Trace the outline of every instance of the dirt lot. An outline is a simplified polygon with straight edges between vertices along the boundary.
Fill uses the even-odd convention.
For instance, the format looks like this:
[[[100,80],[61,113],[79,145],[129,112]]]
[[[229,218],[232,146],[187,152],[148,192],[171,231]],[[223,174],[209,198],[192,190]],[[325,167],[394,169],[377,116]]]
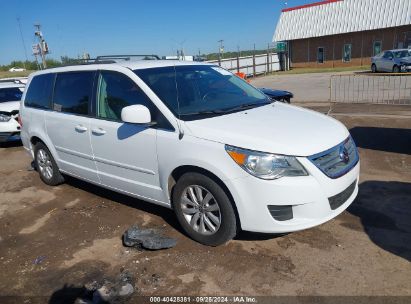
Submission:
[[[20,145],[7,145],[0,149],[0,296],[42,296],[45,302],[52,296],[68,294],[74,297],[82,291],[84,284],[107,277],[113,277],[128,269],[136,279],[136,294],[147,295],[322,295],[411,295],[411,118],[398,118],[363,116],[348,117],[339,115],[339,119],[349,128],[359,147],[362,164],[359,196],[349,209],[332,221],[313,229],[281,236],[242,233],[237,239],[224,246],[211,248],[195,243],[183,234],[171,211],[130,198],[72,179],[66,184],[54,188],[43,185],[36,172],[28,171],[30,160]],[[160,227],[168,235],[179,240],[174,249],[154,252],[129,249],[122,247],[121,235],[132,224],[148,227]]]

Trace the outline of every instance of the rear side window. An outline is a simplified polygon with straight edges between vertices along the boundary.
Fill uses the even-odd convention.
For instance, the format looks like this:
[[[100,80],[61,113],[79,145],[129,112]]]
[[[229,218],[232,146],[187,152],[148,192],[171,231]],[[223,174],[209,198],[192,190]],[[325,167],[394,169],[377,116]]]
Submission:
[[[34,77],[31,81],[27,90],[25,101],[25,106],[30,107],[42,109],[51,109],[51,101],[50,103],[55,74],[45,74],[39,75]]]
[[[95,73],[91,71],[86,71],[84,72],[73,72],[57,74],[56,83],[55,83],[53,103],[54,103],[54,110],[62,112],[84,115],[89,115],[89,105],[91,101],[92,95],[94,75]]]

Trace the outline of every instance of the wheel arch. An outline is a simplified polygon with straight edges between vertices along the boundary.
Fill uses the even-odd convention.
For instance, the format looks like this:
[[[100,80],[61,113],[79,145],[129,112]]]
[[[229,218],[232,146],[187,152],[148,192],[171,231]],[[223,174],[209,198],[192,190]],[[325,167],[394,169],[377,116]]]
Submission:
[[[41,142],[42,143],[47,147],[51,154],[54,159],[57,163],[58,165],[58,160],[59,160],[57,156],[57,152],[52,144],[47,140],[46,140],[37,134],[34,134],[30,136],[30,141],[31,149],[33,152],[33,157],[34,155],[34,147],[37,143]]]
[[[168,177],[167,188],[169,199],[170,197],[171,208],[175,208],[173,206],[172,195],[174,187],[180,177],[186,173],[197,173],[202,174],[208,177],[218,184],[223,190],[229,198],[233,208],[236,218],[237,223],[237,227],[241,228],[241,223],[239,215],[236,204],[234,198],[229,189],[226,185],[223,180],[216,175],[210,171],[201,167],[196,166],[192,165],[181,165],[173,170]]]

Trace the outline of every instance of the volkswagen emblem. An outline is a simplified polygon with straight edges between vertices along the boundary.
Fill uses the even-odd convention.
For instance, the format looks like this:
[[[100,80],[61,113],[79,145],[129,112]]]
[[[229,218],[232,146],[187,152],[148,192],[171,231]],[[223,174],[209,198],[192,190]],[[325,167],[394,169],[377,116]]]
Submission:
[[[341,160],[342,161],[347,164],[348,163],[350,159],[349,154],[347,149],[344,145],[340,147],[339,152],[339,157]]]

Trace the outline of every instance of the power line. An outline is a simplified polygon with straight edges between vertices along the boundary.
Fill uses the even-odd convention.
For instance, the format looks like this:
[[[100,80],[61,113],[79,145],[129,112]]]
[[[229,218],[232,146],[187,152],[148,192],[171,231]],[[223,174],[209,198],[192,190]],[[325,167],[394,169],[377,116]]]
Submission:
[[[20,17],[16,17],[18,25],[21,38],[23,46],[25,56],[26,60],[27,62],[28,60],[28,58],[27,51],[24,39],[23,33],[22,33]],[[26,70],[26,66],[24,61],[23,65]]]

